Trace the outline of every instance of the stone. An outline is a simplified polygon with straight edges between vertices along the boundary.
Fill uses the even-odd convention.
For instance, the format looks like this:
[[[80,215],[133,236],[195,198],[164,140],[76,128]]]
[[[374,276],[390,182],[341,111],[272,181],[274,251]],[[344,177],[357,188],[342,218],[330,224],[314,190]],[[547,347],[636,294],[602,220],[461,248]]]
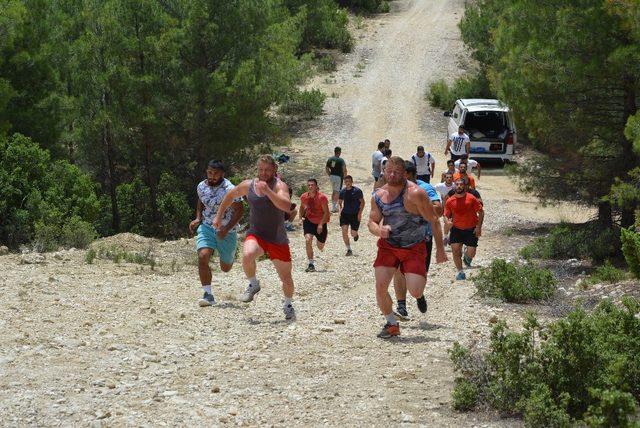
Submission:
[[[489,317],[489,322],[490,324],[494,324],[498,322],[498,318],[497,315],[493,314]]]
[[[220,387],[216,386],[215,386],[210,390],[214,393],[219,393],[220,391]]]
[[[346,320],[344,319],[334,319],[334,324],[345,324],[346,322]]]
[[[170,391],[166,391],[161,394],[165,397],[177,396],[178,392],[173,390],[168,390]]]
[[[3,245],[4,246],[0,246],[0,256],[1,256],[9,254],[9,251],[8,247]]]
[[[45,263],[46,259],[44,255],[37,253],[25,253],[21,255],[20,263],[23,264],[40,264]]]
[[[332,332],[335,330],[332,327],[324,326],[319,329],[323,332]]]
[[[100,411],[96,411],[96,418],[99,420],[105,419],[111,417],[111,412],[107,411],[103,411],[99,410]]]

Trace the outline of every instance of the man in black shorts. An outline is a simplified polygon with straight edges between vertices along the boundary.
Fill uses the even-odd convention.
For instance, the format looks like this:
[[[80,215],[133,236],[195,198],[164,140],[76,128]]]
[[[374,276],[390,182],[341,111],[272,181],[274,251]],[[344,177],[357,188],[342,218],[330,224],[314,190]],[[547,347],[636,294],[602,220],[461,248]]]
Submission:
[[[317,180],[314,178],[310,178],[307,183],[308,191],[301,196],[300,213],[300,217],[303,223],[303,228],[306,246],[306,251],[308,259],[308,267],[304,270],[307,272],[315,272],[315,265],[313,247],[313,238],[315,237],[317,241],[317,247],[321,252],[324,248],[327,237],[327,226],[330,216],[328,205],[328,199],[326,195],[319,191]]]
[[[339,197],[340,219],[340,224],[342,231],[343,240],[347,248],[346,256],[352,256],[353,254],[350,246],[349,231],[349,226],[351,229],[351,234],[355,242],[359,239],[358,230],[360,225],[362,213],[365,205],[362,191],[358,188],[353,186],[353,180],[352,176],[348,175],[344,178],[345,187],[340,192]]]

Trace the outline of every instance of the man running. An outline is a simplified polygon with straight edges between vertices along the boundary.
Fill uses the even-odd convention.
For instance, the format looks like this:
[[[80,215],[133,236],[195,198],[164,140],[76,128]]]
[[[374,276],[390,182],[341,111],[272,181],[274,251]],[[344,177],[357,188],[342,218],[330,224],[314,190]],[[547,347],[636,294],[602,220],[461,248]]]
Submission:
[[[387,289],[398,267],[404,272],[407,290],[414,298],[422,297],[426,281],[426,272],[425,268],[426,248],[424,242],[427,223],[437,219],[433,206],[429,201],[426,192],[415,184],[407,181],[404,160],[396,156],[389,159],[386,170],[386,184],[374,192],[371,202],[371,209],[368,226],[371,233],[379,237],[377,258],[374,263],[376,283],[376,299],[379,307],[387,322],[378,336],[379,338],[389,338],[400,334],[398,322],[393,312],[393,302]]]
[[[214,227],[218,227],[222,222],[221,214],[232,202],[236,198],[247,197],[250,210],[249,227],[243,247],[243,269],[249,283],[245,291],[240,297],[241,302],[251,302],[260,290],[260,283],[256,275],[256,259],[265,253],[272,262],[282,283],[284,298],[283,311],[287,320],[294,320],[296,315],[292,303],[294,288],[292,273],[291,257],[287,235],[284,225],[284,214],[290,209],[291,203],[288,192],[288,186],[274,176],[278,166],[272,156],[262,155],[257,162],[258,178],[243,181],[225,196],[214,219]]]
[[[450,233],[449,240],[452,250],[454,263],[458,271],[456,276],[456,280],[465,280],[466,276],[462,266],[462,246],[466,245],[466,250],[464,256],[464,261],[467,266],[470,266],[472,260],[475,255],[479,236],[480,238],[484,216],[483,206],[478,199],[466,191],[466,183],[462,178],[455,181],[456,187],[455,194],[446,201],[444,214],[446,218],[452,219],[453,224]]]
[[[443,182],[439,183],[434,186],[435,190],[439,193],[444,204],[449,195],[451,191],[455,190],[455,184],[453,180],[453,174],[448,171],[443,174],[444,178]]]
[[[327,160],[326,167],[326,171],[329,176],[332,187],[332,213],[336,213],[338,209],[337,206],[339,193],[342,188],[343,180],[344,176],[347,174],[346,163],[341,157],[341,147],[334,147],[334,155]]]
[[[468,174],[467,169],[467,163],[462,161],[459,165],[459,167],[458,171],[453,177],[454,182],[458,180],[458,179],[462,179],[466,181],[468,184],[470,188],[475,189],[476,185],[475,180],[472,176]]]
[[[308,191],[301,196],[300,213],[300,218],[303,223],[303,231],[305,239],[306,248],[306,252],[308,259],[308,265],[304,272],[315,272],[315,267],[313,245],[313,238],[315,237],[317,241],[317,248],[322,252],[326,242],[328,232],[327,227],[330,216],[328,205],[328,199],[326,195],[319,191],[317,180],[315,178],[311,178],[307,181]]]
[[[345,186],[341,191],[339,197],[340,218],[339,220],[342,231],[342,237],[347,249],[346,256],[353,256],[350,244],[349,233],[349,228],[351,228],[351,234],[355,242],[359,239],[358,232],[365,203],[362,191],[353,185],[353,178],[348,174],[345,178]]]
[[[425,236],[426,255],[425,262],[426,276],[428,276],[431,260],[431,256],[433,248],[433,242],[436,241],[436,263],[442,263],[448,260],[444,251],[442,230],[439,218],[443,212],[443,206],[440,197],[432,185],[416,178],[416,169],[414,164],[410,161],[405,161],[405,169],[408,180],[417,184],[427,193],[428,198],[433,205],[437,219],[427,224]],[[396,314],[400,320],[405,321],[410,320],[406,306],[406,297],[407,291],[405,277],[398,269],[394,276],[394,289],[397,301]],[[419,311],[423,313],[427,312],[427,302],[425,296],[423,295],[416,300]]]
[[[430,183],[430,178],[434,176],[435,170],[435,160],[431,154],[425,151],[423,146],[418,146],[416,154],[411,156],[411,160],[415,166],[417,171],[417,179],[426,183]]]
[[[372,155],[372,175],[374,179],[374,184],[378,180],[381,174],[381,162],[384,156],[385,146],[385,142],[379,142],[376,151]]]
[[[451,153],[451,159],[455,161],[456,160],[461,158],[465,154],[470,155],[470,137],[466,134],[463,126],[459,126],[458,132],[450,135],[448,139],[447,144],[445,151],[445,156],[447,153]]]
[[[199,275],[204,294],[198,302],[200,307],[211,306],[216,302],[211,289],[212,274],[208,264],[215,250],[219,252],[220,267],[223,272],[229,272],[233,265],[237,243],[236,225],[243,214],[243,208],[242,201],[238,199],[234,200],[228,210],[222,211],[223,215],[220,227],[213,227],[213,219],[220,209],[220,204],[227,193],[235,187],[225,176],[225,167],[222,161],[213,160],[208,163],[206,171],[207,178],[197,185],[198,201],[196,211],[196,218],[188,225],[192,234],[197,226],[196,248],[198,255],[198,265]]]
[[[448,160],[447,161],[447,170],[444,171],[441,175],[441,182],[445,182],[445,176],[448,172],[449,173],[453,176],[457,173],[457,170],[455,166],[455,162],[451,159],[450,159]]]
[[[468,159],[468,155],[464,155],[461,157],[462,158],[455,161],[454,165],[456,169],[459,169],[459,164],[465,162],[467,165],[467,170],[469,171],[473,171],[473,169],[477,169],[477,177],[479,181],[481,177],[481,168],[482,170],[480,163],[473,159]]]

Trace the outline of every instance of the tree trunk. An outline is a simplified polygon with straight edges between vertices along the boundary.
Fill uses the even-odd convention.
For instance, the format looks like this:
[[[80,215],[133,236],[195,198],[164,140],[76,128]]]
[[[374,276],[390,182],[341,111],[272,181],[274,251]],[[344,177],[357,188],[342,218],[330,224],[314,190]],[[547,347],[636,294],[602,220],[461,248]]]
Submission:
[[[600,201],[598,204],[598,222],[601,228],[611,228],[613,225],[612,213],[611,208],[611,204],[607,201]]]
[[[116,190],[117,184],[115,178],[115,164],[113,150],[113,137],[110,122],[108,118],[103,125],[102,139],[107,173],[107,186],[110,194],[112,213],[112,226],[115,232],[118,232],[120,228],[120,218],[116,194]],[[108,111],[110,103],[110,95],[106,90],[103,94],[102,101],[104,111]]]

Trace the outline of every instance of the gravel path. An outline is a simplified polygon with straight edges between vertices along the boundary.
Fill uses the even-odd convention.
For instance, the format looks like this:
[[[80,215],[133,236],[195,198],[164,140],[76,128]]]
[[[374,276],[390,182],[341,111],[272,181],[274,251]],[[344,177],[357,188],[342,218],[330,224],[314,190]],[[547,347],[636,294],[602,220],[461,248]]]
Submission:
[[[374,238],[363,228],[362,239],[353,246],[355,257],[345,258],[337,216],[333,216],[327,248],[318,258],[318,273],[305,274],[304,240],[300,231],[291,233],[298,322],[284,322],[278,280],[269,262],[258,264],[263,290],[252,304],[240,304],[237,297],[246,283],[239,263],[224,276],[216,268],[214,293],[221,303],[213,308],[199,309],[195,303],[200,294],[192,240],[160,242],[127,234],[105,239],[96,246],[117,246],[131,252],[149,252],[156,261],[156,267],[100,259],[85,264],[85,251],[65,251],[53,254],[0,256],[0,411],[2,426],[40,425],[219,425],[378,426],[401,425],[454,426],[510,426],[518,423],[487,413],[462,414],[451,411],[450,398],[454,375],[446,352],[454,341],[483,343],[489,335],[489,319],[494,313],[517,321],[519,312],[474,298],[471,282],[453,284],[453,262],[433,267],[427,288],[429,314],[419,317],[412,299],[408,309],[417,319],[402,325],[402,336],[389,342],[375,338],[383,320],[376,308],[373,281]],[[429,108],[423,97],[428,83],[442,77],[452,81],[468,62],[456,25],[463,12],[463,0],[393,1],[393,13],[366,20],[358,32],[357,46],[331,77],[320,76],[311,84],[329,93],[324,116],[292,141],[293,162],[285,172],[298,180],[321,170],[334,145],[340,145],[355,183],[368,191],[372,184],[369,172],[370,156],[380,138],[390,137],[394,153],[407,156],[421,143],[434,153],[442,170],[446,123],[439,112]],[[530,228],[535,224],[575,218],[575,210],[565,207],[538,208],[535,201],[520,194],[500,169],[487,170],[478,186],[487,204],[486,235],[481,241],[477,262],[482,265],[495,257],[509,257],[530,238],[525,234],[504,231]]]

